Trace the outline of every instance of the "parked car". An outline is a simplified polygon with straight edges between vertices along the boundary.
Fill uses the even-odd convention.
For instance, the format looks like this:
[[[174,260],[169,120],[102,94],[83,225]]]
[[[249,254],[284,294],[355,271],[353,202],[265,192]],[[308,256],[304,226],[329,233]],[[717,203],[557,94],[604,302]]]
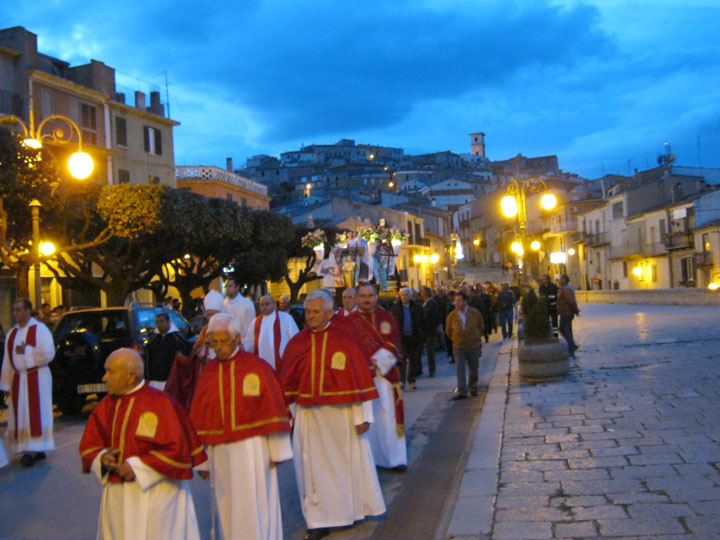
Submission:
[[[304,305],[291,305],[290,310],[290,314],[295,321],[297,325],[299,330],[303,330],[305,323],[305,310]]]
[[[184,337],[190,341],[195,339],[190,326],[178,311],[168,310],[161,305],[135,303],[125,307],[91,308],[72,309],[60,319],[53,334],[56,347],[54,361],[50,363],[53,379],[53,400],[63,414],[75,414],[81,411],[88,394],[106,393],[106,387],[102,380],[105,360],[110,353],[122,347],[131,347],[144,356],[145,347],[155,327],[155,318],[158,313],[165,311]]]

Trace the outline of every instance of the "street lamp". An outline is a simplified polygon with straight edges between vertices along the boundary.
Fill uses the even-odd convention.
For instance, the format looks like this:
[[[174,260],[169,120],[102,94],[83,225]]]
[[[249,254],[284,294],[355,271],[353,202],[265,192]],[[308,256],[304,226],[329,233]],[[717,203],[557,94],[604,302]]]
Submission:
[[[549,191],[544,181],[538,178],[532,178],[519,181],[513,178],[510,181],[507,187],[508,194],[501,199],[501,208],[505,216],[509,218],[517,217],[520,236],[520,251],[513,250],[521,256],[524,252],[523,248],[525,241],[527,218],[526,192],[533,193],[543,193],[540,202],[540,206],[545,210],[552,210],[557,204],[557,197]]]
[[[45,142],[52,144],[64,144],[73,143],[73,135],[77,134],[77,151],[72,154],[68,161],[68,167],[72,176],[80,180],[84,180],[90,176],[94,168],[94,163],[91,156],[83,151],[81,130],[73,120],[65,116],[59,115],[51,115],[45,118],[35,127],[35,123],[33,102],[30,98],[29,107],[29,121],[27,125],[19,117],[12,115],[0,116],[0,124],[6,123],[18,125],[22,130],[22,144],[28,148],[40,150]],[[31,212],[33,236],[32,254],[34,263],[35,289],[35,308],[39,310],[42,302],[42,293],[40,257],[50,255],[55,252],[53,244],[45,243],[41,246],[39,224],[39,211],[42,205],[37,199],[33,199],[29,204]],[[49,125],[49,121],[57,121],[62,125]]]

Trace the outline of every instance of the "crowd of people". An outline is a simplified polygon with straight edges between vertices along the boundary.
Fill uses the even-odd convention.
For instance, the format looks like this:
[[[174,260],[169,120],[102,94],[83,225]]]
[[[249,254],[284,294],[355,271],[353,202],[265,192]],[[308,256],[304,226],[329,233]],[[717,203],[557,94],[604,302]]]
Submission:
[[[303,330],[291,315],[288,297],[261,296],[256,304],[240,293],[240,284],[230,277],[225,284],[226,296],[209,290],[200,309],[207,322],[191,346],[174,327],[165,310],[156,315],[156,328],[142,355],[129,347],[112,352],[105,362],[107,395],[91,414],[79,447],[84,471],[94,473],[103,486],[98,536],[108,538],[200,538],[188,481],[195,471],[208,481],[213,503],[213,528],[218,521],[223,538],[282,538],[282,517],[276,465],[292,459],[309,539],[323,538],[332,529],[386,512],[376,467],[402,473],[407,470],[403,391],[414,390],[421,375],[436,376],[438,350],[447,352],[456,369],[457,385],[450,399],[459,400],[478,395],[478,363],[492,333],[501,332],[503,340],[512,337],[520,286],[466,283],[454,290],[402,287],[387,309],[380,305],[377,287],[369,282],[341,290],[339,307],[331,293],[322,289],[305,296]],[[16,323],[7,339],[0,386],[11,394],[7,439],[26,467],[53,450],[51,386],[48,364],[55,354],[49,326],[32,316],[32,303],[22,298],[12,305]],[[575,301],[563,279],[559,288],[543,280],[540,295],[557,309],[548,311],[555,327],[566,336],[571,353],[576,349],[564,310]]]

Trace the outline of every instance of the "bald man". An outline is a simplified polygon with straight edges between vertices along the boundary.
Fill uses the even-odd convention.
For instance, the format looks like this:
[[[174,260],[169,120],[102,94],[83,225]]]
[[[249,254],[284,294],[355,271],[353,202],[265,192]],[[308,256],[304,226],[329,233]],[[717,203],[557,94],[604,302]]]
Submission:
[[[273,298],[268,295],[260,297],[259,305],[261,314],[254,318],[246,329],[243,344],[245,350],[255,354],[270,364],[274,370],[289,341],[299,330],[293,318],[290,314],[277,310]]]
[[[129,539],[198,539],[199,533],[195,511],[188,483],[193,474],[193,468],[208,460],[203,447],[186,413],[178,403],[162,391],[152,388],[143,380],[144,364],[138,353],[128,347],[111,352],[106,361],[103,381],[107,383],[108,394],[91,414],[80,444],[83,473],[93,472],[104,486],[102,494],[98,538]]]
[[[331,321],[336,324],[343,324],[345,319],[353,312],[357,310],[357,294],[356,289],[349,287],[342,292],[342,308],[333,314]]]

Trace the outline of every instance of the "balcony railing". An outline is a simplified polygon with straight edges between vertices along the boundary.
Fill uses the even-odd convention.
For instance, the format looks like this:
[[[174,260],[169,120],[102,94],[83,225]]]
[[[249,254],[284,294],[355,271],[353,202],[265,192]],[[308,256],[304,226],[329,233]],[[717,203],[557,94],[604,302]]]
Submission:
[[[713,266],[713,259],[711,251],[705,251],[701,252],[693,253],[693,258],[695,266],[700,267],[704,267]]]
[[[613,246],[610,250],[610,259],[619,259],[632,256],[642,256],[649,257],[663,255],[667,253],[667,249],[664,243],[630,243],[617,246]]]
[[[666,234],[664,239],[664,243],[666,247],[670,250],[691,248],[694,247],[694,235],[682,232],[680,233],[674,233]]]
[[[593,246],[598,246],[608,244],[610,240],[610,235],[606,231],[601,233],[590,234],[588,233],[583,233],[582,238],[584,242],[588,245]]]

